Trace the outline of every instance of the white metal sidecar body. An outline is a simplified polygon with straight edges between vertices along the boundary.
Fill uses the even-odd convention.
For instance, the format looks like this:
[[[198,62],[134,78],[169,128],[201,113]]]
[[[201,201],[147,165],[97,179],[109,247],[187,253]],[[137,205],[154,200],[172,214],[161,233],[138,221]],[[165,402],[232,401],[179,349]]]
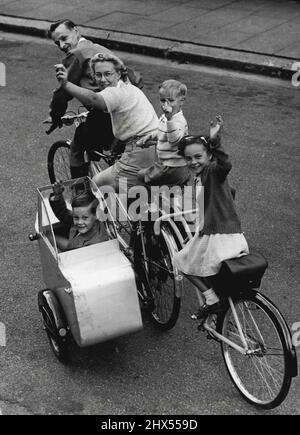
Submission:
[[[63,312],[63,316],[66,321],[68,329],[72,334],[77,344],[82,347],[108,340],[143,328],[134,271],[130,262],[120,249],[116,239],[72,250],[59,252],[56,241],[56,235],[62,226],[54,214],[49,203],[49,198],[53,186],[46,186],[38,189],[38,208],[35,225],[36,237],[39,245],[43,276],[46,287],[55,295]],[[73,181],[69,181],[64,184],[66,191]]]

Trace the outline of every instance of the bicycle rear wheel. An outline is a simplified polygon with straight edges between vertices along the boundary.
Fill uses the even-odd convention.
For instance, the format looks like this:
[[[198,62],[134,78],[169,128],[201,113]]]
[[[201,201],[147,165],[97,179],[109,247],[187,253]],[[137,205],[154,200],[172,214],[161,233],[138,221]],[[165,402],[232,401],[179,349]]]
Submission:
[[[66,181],[71,179],[70,166],[70,143],[67,141],[58,141],[53,143],[49,150],[47,159],[48,173],[51,184],[55,182],[60,180],[62,181]]]
[[[165,225],[157,237],[152,231],[146,235],[145,256],[140,243],[138,245],[138,249],[135,248],[135,263],[142,264],[142,271],[141,275],[148,298],[148,304],[151,320],[160,330],[168,330],[175,326],[179,315],[181,302],[181,292],[180,283],[176,277],[177,273],[172,263],[172,258],[176,248],[176,243],[171,233]]]
[[[289,331],[278,309],[266,298],[258,292],[251,291],[233,301],[249,351],[246,355],[239,352],[228,344],[221,342],[222,354],[229,374],[235,386],[243,397],[250,403],[259,407],[269,409],[276,407],[284,400],[288,393],[292,378],[296,371],[296,355],[291,340]],[[228,310],[219,317],[217,328],[224,336],[244,348],[231,306]]]

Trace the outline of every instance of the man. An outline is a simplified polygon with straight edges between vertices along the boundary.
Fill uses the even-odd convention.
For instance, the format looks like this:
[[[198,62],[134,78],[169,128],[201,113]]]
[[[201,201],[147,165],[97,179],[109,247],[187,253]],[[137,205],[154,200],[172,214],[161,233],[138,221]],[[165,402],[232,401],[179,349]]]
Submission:
[[[62,20],[51,24],[48,34],[58,48],[66,54],[65,58],[62,60],[62,64],[67,68],[69,81],[81,87],[95,91],[100,90],[94,81],[89,65],[90,58],[97,53],[112,54],[111,51],[103,46],[94,43],[82,37],[78,29],[72,21],[68,20]],[[77,127],[71,146],[70,159],[70,167],[72,179],[87,175],[88,168],[84,161],[84,152],[87,148],[101,150],[109,148],[114,140],[110,115],[92,108],[85,122]],[[51,123],[53,127],[62,127],[61,117],[65,114],[68,106],[68,101],[73,98],[61,88],[57,88],[53,93],[52,99],[50,103],[50,117],[43,123]],[[139,86],[138,77],[131,72],[130,78],[133,83]]]

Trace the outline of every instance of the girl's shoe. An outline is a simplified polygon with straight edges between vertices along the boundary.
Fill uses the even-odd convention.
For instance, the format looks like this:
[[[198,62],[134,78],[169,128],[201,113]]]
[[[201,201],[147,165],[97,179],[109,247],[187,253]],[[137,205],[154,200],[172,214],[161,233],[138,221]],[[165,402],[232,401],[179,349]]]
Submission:
[[[192,318],[201,319],[203,319],[207,317],[212,314],[216,314],[219,313],[224,310],[224,307],[220,301],[217,302],[217,303],[210,305],[208,305],[205,303],[201,306],[196,314],[192,316]]]

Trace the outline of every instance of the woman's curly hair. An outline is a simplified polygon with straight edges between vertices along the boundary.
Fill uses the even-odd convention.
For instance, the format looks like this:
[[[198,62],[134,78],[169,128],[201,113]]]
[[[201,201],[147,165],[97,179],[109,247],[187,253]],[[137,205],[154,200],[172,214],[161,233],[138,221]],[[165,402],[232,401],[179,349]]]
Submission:
[[[93,73],[94,75],[95,73],[95,64],[99,63],[100,62],[111,62],[113,65],[116,71],[119,72],[123,81],[126,82],[128,78],[128,74],[127,69],[125,65],[122,60],[117,57],[117,56],[109,54],[97,53],[97,54],[93,56],[90,60],[90,66]]]

